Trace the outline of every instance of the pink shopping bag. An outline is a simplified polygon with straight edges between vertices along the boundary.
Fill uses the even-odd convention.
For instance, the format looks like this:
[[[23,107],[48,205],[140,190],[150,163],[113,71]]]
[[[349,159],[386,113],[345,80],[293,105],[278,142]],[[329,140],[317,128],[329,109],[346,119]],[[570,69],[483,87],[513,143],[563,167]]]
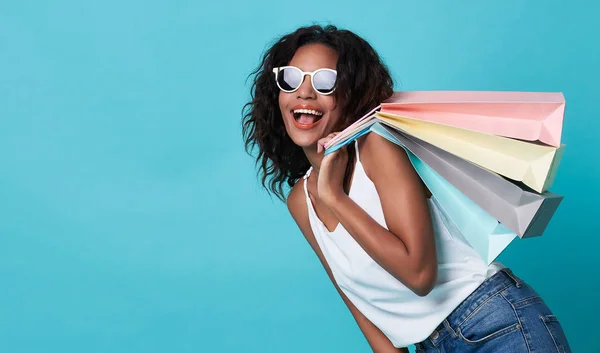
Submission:
[[[540,92],[504,92],[470,91],[414,91],[410,92],[395,92],[393,96],[381,104],[381,112],[404,117],[428,121],[484,133],[535,142],[537,141],[555,147],[560,147],[562,127],[565,107],[565,100],[562,93]]]

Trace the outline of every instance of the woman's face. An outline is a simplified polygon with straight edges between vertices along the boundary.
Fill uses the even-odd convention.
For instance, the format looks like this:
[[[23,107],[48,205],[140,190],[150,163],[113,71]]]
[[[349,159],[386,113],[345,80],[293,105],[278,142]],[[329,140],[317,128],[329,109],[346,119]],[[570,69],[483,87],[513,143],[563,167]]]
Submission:
[[[333,94],[323,95],[314,90],[312,86],[310,76],[306,75],[300,87],[295,92],[287,93],[280,90],[279,99],[279,105],[287,133],[295,144],[304,148],[315,148],[319,139],[331,133],[340,119],[339,110],[335,108],[335,102]],[[297,67],[303,71],[310,72],[323,68],[336,69],[338,57],[336,51],[322,44],[308,44],[299,48],[288,65]]]

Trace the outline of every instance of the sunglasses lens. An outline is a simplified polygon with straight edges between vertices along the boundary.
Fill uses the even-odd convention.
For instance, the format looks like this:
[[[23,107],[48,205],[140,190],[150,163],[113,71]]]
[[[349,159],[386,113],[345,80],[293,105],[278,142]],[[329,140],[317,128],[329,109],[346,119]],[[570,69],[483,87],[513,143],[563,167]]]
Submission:
[[[284,68],[278,72],[277,79],[279,85],[282,90],[287,91],[291,91],[297,88],[301,85],[302,81],[302,74],[300,70],[293,68]]]
[[[313,83],[316,90],[323,94],[327,94],[331,93],[334,89],[336,83],[337,75],[335,71],[325,70],[321,70],[314,74]]]

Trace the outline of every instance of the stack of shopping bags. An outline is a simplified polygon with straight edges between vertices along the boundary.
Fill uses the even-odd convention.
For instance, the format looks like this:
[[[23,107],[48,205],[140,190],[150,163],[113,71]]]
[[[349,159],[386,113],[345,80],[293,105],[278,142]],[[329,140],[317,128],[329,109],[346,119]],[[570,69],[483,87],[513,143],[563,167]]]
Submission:
[[[329,154],[367,133],[375,133],[403,147],[406,151],[415,169],[446,216],[487,263],[491,263],[515,238],[541,236],[564,197],[548,191],[552,184],[565,147],[560,141],[566,100],[561,93],[442,91],[421,91],[417,92],[396,92],[393,96],[343,131],[327,144],[325,154]]]

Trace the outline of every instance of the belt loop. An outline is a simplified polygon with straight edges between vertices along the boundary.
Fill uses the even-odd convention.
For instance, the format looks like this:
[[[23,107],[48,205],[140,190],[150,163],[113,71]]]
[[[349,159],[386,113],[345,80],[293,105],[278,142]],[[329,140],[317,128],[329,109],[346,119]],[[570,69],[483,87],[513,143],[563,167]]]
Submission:
[[[446,318],[443,322],[443,323],[445,327],[453,336],[455,339],[458,336],[454,329],[452,329],[448,320]]]
[[[521,280],[516,276],[514,274],[509,268],[504,268],[503,271],[506,274],[515,282],[517,288],[520,288],[521,286]]]

